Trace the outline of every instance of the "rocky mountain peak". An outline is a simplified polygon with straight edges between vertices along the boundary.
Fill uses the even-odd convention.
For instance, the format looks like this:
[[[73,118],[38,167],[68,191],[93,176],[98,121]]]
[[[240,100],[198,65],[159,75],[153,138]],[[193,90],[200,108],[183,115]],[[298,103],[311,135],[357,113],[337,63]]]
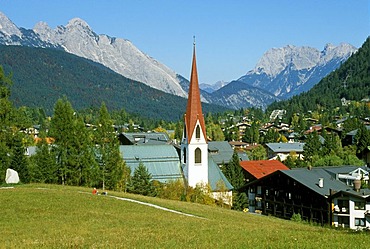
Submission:
[[[4,34],[9,36],[14,35],[21,37],[22,35],[22,34],[18,27],[5,15],[1,12],[0,13],[0,32],[4,33]]]
[[[66,28],[73,28],[78,27],[76,28],[82,27],[82,28],[91,30],[90,26],[87,23],[87,22],[79,18],[74,18],[70,20],[66,26]]]

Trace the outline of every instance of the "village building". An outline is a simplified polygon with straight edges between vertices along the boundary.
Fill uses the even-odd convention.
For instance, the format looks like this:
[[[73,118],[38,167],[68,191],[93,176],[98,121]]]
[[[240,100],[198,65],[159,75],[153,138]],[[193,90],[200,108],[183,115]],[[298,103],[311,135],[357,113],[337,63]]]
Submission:
[[[279,161],[277,160],[254,160],[250,161],[241,161],[239,165],[243,168],[244,172],[245,181],[248,183],[261,178],[274,172],[278,170],[289,170],[289,168]]]
[[[362,189],[354,190],[355,180],[361,176],[363,180],[368,181],[368,173],[370,169],[366,167],[348,166],[336,167],[301,168],[288,170],[279,170],[254,181],[246,185],[243,189],[248,193],[249,203],[249,211],[266,215],[271,215],[289,220],[295,214],[300,214],[301,219],[321,224],[331,224],[337,226],[344,226],[352,228],[356,226],[367,226],[369,217],[367,214],[369,189]],[[357,200],[362,202],[356,205]],[[365,207],[362,206],[365,201]]]
[[[295,153],[296,156],[301,159],[303,156],[302,154],[304,150],[304,147],[305,143],[302,143],[298,142],[296,143],[268,143],[265,145],[267,149],[267,155],[268,159],[272,159],[276,160],[279,159],[282,161],[286,160],[287,158],[291,153],[291,152]]]

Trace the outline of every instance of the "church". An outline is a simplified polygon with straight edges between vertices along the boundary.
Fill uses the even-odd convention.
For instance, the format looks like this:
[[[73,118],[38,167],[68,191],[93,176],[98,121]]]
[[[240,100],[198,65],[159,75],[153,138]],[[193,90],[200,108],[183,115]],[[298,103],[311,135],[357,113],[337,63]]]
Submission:
[[[220,148],[219,157],[222,153],[221,147],[225,147],[225,144],[231,148],[226,157],[222,156],[226,164],[231,158],[233,151],[231,147],[226,141],[220,142],[208,142],[207,139],[205,122],[202,110],[196,62],[195,43],[193,44],[193,56],[187,105],[184,117],[184,129],[180,147],[172,144],[165,138],[155,139],[150,137],[160,135],[147,133],[135,134],[131,139],[129,134],[121,134],[126,137],[121,141],[132,141],[120,146],[120,150],[124,160],[133,173],[141,162],[146,166],[153,179],[157,180],[164,183],[173,180],[182,180],[186,186],[194,187],[199,186],[209,186],[212,197],[218,200],[223,199],[225,203],[232,204],[232,186],[221,171],[219,166],[215,161],[215,148]],[[211,149],[209,149],[209,143],[213,144]]]
[[[191,73],[190,78],[190,84],[186,112],[184,116],[184,124],[183,137],[181,143],[181,164],[183,173],[187,184],[192,187],[196,187],[198,185],[209,185],[215,198],[218,198],[220,194],[225,195],[225,190],[227,190],[227,196],[231,197],[233,188],[209,154],[205,122],[202,110],[196,61],[195,41],[193,47],[193,56]],[[221,184],[223,186],[224,190],[219,189]]]

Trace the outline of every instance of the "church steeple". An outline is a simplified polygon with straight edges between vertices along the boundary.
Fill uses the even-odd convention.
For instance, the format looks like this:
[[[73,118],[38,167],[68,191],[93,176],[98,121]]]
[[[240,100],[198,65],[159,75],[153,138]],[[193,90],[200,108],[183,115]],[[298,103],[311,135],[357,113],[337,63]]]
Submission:
[[[204,118],[202,113],[202,109],[200,95],[197,70],[196,61],[196,57],[195,42],[194,40],[193,49],[193,56],[190,83],[186,113],[185,119],[186,131],[186,136],[189,141],[193,134],[196,129],[196,125],[198,120],[202,131],[205,138],[206,138],[206,131]]]
[[[181,145],[181,152],[182,164],[184,175],[187,181],[188,186],[195,187],[199,184],[208,184],[208,147],[205,123],[202,111],[198,78],[196,62],[195,43],[194,41],[192,67],[191,71],[189,92],[186,112],[184,120],[184,128],[183,137]]]

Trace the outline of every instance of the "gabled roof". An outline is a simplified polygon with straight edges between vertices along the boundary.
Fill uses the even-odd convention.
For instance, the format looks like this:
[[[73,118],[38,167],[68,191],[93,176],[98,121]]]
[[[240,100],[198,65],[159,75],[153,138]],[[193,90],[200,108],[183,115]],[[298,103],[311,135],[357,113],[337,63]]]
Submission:
[[[258,160],[254,161],[242,161],[240,162],[240,166],[245,170],[252,175],[257,179],[259,179],[274,172],[278,170],[289,170],[289,168],[279,161],[277,160]]]
[[[180,164],[179,158],[175,148],[171,145],[148,145],[144,146],[126,145],[121,145],[119,148],[122,156],[127,165],[131,168],[131,174],[133,174],[136,169],[139,165],[141,161],[145,167],[146,167],[151,175],[153,180],[157,180],[161,182],[167,182],[171,180],[183,180]]]
[[[197,121],[199,120],[202,131],[206,139],[206,131],[204,118],[202,113],[202,109],[200,95],[197,70],[196,63],[195,44],[194,42],[193,53],[192,70],[191,72],[190,85],[189,89],[187,106],[185,118],[186,132],[186,136],[188,140],[190,140],[195,129]]]
[[[325,168],[330,168],[328,167],[323,168],[313,168],[310,170],[306,168],[293,169],[288,171],[280,171],[281,173],[286,175],[315,192],[323,196],[329,196],[331,190],[342,191],[352,188],[334,177],[325,170]],[[323,187],[319,187],[318,183],[320,178],[323,180]]]
[[[291,151],[299,152],[303,152],[303,148],[305,144],[306,143],[267,143],[266,146],[274,152],[277,153],[284,153],[284,152],[288,153]]]
[[[223,163],[229,163],[233,155],[233,149],[230,144],[226,141],[212,141],[208,142],[208,150],[210,155],[217,164],[220,165]]]
[[[136,133],[123,133],[119,134],[120,140],[124,140],[129,142],[129,144],[142,145],[155,145],[166,144],[170,142],[170,140],[167,134],[162,132],[149,132],[151,133],[145,132],[140,132]]]
[[[212,157],[209,154],[208,159],[208,181],[212,191],[216,191],[220,190],[218,185],[219,183],[223,183],[227,190],[231,190],[234,188],[224,175],[217,164],[213,161]]]

